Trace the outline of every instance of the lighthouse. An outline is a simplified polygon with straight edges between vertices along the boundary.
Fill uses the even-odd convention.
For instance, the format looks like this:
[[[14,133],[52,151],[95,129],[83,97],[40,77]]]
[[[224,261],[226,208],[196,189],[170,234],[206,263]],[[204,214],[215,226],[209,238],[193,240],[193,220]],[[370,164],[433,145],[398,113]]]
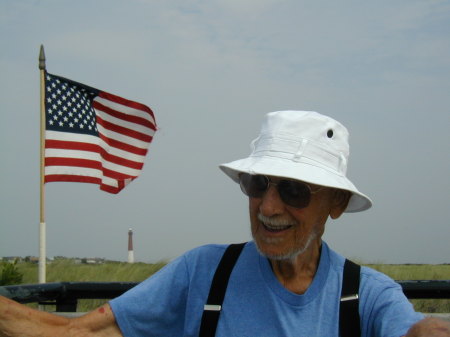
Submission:
[[[131,228],[128,231],[128,263],[134,263],[134,258],[133,241],[133,232]]]

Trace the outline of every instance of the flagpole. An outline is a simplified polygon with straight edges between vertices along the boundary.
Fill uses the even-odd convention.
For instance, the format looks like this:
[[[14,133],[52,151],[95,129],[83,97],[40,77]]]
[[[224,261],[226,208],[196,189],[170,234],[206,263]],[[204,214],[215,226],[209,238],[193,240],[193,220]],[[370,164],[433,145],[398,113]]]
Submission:
[[[45,155],[45,75],[46,63],[43,44],[40,47],[39,59],[40,79],[40,215],[39,238],[39,266],[38,277],[39,283],[46,283],[46,234],[45,211],[45,191],[44,187]]]

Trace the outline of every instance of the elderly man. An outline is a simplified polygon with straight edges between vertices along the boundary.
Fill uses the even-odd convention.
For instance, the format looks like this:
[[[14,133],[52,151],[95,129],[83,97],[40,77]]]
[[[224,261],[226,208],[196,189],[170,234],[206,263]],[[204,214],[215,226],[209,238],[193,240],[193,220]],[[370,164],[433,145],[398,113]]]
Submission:
[[[352,265],[353,274],[346,271],[348,262],[321,240],[328,217],[336,219],[344,212],[359,212],[371,207],[371,200],[359,190],[345,177],[349,151],[347,130],[337,121],[314,112],[294,111],[281,111],[268,114],[258,138],[252,142],[252,152],[248,158],[221,165],[221,169],[238,184],[249,199],[249,211],[253,241],[240,246],[209,245],[195,249],[174,260],[159,272],[118,298],[83,317],[71,320],[32,310],[5,299],[0,299],[0,336],[169,336],[303,336],[307,337],[354,336],[450,336],[450,329],[446,322],[433,319],[423,319],[422,314],[415,312],[397,284],[386,276],[368,268]],[[343,289],[352,284],[354,289],[348,295]],[[344,304],[346,299],[356,304],[353,308]]]

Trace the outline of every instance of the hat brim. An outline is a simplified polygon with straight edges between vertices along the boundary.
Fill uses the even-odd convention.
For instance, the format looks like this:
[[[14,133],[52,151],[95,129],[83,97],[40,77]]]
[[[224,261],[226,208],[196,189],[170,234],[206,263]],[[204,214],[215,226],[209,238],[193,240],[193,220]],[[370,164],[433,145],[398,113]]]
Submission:
[[[269,156],[251,156],[247,158],[220,165],[220,169],[234,181],[239,184],[239,174],[244,172],[251,174],[261,174],[299,180],[313,184],[334,188],[341,189],[351,192],[352,194],[345,212],[358,212],[366,210],[372,206],[372,202],[369,197],[358,191],[351,181],[344,176],[331,171],[323,167],[312,161],[305,161],[293,163],[289,160],[280,160],[280,158],[272,158]]]

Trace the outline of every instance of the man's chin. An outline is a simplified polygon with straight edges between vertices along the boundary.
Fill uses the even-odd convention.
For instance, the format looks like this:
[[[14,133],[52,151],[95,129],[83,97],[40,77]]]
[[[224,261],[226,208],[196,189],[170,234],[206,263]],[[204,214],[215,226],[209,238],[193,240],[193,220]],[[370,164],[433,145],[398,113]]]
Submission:
[[[253,238],[256,244],[257,249],[260,254],[265,257],[271,260],[278,261],[293,261],[299,256],[306,252],[310,246],[316,235],[311,235],[306,242],[302,246],[298,247],[285,247],[284,249],[276,242],[269,242],[261,241],[255,238]]]
[[[286,261],[295,260],[300,254],[304,252],[305,249],[302,249],[294,251],[278,251],[274,249],[269,249],[264,247],[256,242],[256,246],[258,251],[260,255],[269,259],[269,260],[280,261]]]

